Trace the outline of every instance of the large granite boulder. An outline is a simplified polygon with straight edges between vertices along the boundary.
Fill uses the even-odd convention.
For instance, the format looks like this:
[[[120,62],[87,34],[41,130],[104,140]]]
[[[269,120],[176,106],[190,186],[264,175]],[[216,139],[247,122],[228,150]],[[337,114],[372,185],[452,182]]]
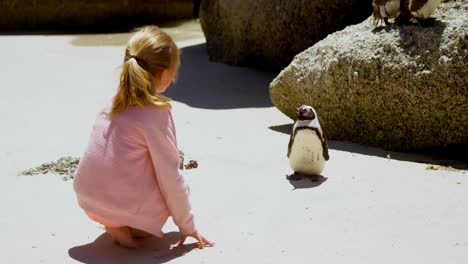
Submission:
[[[466,145],[468,141],[468,2],[459,0],[443,3],[433,15],[437,20],[433,27],[423,27],[415,25],[374,28],[370,18],[359,25],[351,26],[326,38],[297,56],[293,61],[270,85],[270,94],[272,102],[281,111],[293,119],[295,108],[302,104],[310,104],[316,108],[324,123],[330,138],[338,140],[345,140],[397,150],[411,150],[442,147],[449,145]]]
[[[169,1],[165,0],[88,0],[43,0],[39,1],[21,0],[14,1],[0,1],[0,30],[35,30],[39,29],[44,30],[67,30],[71,29],[76,30],[114,30],[119,27],[131,27],[147,24],[152,24],[169,20],[193,17],[194,7],[193,0],[173,0]]]
[[[371,0],[342,0],[336,1],[322,0],[203,0],[201,4],[200,17],[201,25],[207,40],[207,46],[210,60],[235,65],[252,65],[270,69],[282,69],[290,63],[294,56],[328,35],[349,25],[361,22],[371,14]]]

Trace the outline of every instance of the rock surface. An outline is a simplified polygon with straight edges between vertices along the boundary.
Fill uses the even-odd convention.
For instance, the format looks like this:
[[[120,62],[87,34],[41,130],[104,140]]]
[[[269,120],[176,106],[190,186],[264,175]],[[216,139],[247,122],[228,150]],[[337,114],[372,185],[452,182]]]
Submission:
[[[189,18],[193,17],[193,0],[156,0],[152,1],[132,0],[100,0],[96,1],[82,0],[76,0],[72,1],[64,0],[55,0],[33,1],[19,0],[17,1],[0,1],[0,30],[63,30],[67,29],[82,30],[115,30],[119,27],[132,27],[147,24],[151,24],[174,19]]]
[[[200,21],[207,40],[207,44],[210,60],[235,65],[252,65],[270,69],[282,69],[290,63],[294,56],[328,35],[349,25],[361,22],[371,14],[371,0],[342,0],[338,1],[318,0],[311,1],[301,0],[258,0],[254,1],[240,0],[208,0],[202,1],[200,13]]]
[[[324,122],[330,139],[345,140],[397,150],[410,150],[468,143],[468,3],[464,1],[451,1],[441,5],[433,15],[437,20],[433,27],[423,27],[412,25],[398,27],[394,25],[387,28],[374,28],[370,19],[329,36],[325,39],[297,56],[294,60],[270,85],[270,95],[273,103],[277,108],[290,117],[294,117],[294,110],[301,104],[309,104],[314,106]]]

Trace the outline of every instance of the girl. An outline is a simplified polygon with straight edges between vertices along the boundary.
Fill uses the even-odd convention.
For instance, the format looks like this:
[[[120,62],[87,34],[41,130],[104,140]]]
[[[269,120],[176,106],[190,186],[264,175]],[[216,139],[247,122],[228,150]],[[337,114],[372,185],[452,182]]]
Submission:
[[[137,239],[154,235],[162,238],[162,227],[170,215],[181,232],[181,238],[178,245],[182,245],[188,236],[198,239],[200,249],[205,245],[215,245],[203,237],[196,229],[185,183],[179,168],[179,160],[174,123],[171,112],[170,99],[160,94],[166,90],[178,71],[180,60],[180,52],[171,37],[155,26],[148,26],[141,29],[129,40],[125,53],[124,62],[117,93],[96,119],[87,148],[80,161],[74,180],[74,188],[79,204],[90,218],[104,225],[107,233],[120,245],[131,248],[138,248]]]

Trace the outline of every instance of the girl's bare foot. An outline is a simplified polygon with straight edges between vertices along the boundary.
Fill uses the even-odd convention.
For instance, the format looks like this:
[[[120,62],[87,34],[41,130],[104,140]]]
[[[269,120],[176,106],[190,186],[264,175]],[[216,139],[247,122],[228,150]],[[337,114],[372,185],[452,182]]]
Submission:
[[[132,234],[129,227],[125,226],[126,227],[105,227],[107,233],[112,236],[113,239],[115,243],[127,248],[135,249],[139,247],[138,246],[137,242],[133,239]]]
[[[130,229],[131,234],[134,239],[142,239],[147,238],[152,236],[153,235],[146,232],[145,231],[130,227],[129,229]]]

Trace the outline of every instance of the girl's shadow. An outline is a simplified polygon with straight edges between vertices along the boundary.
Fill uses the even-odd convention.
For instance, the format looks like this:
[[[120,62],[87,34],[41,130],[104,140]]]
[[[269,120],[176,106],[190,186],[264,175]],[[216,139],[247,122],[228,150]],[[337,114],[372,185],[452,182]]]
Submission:
[[[100,236],[92,243],[71,248],[68,252],[70,257],[80,262],[90,264],[122,264],[126,263],[145,264],[154,264],[165,263],[175,258],[182,256],[198,247],[196,243],[188,244],[176,249],[173,245],[176,244],[181,235],[177,232],[169,232],[171,233],[166,233],[162,239],[154,237],[142,240],[142,247],[138,249],[134,250],[123,248],[114,244],[110,236],[105,233]]]

